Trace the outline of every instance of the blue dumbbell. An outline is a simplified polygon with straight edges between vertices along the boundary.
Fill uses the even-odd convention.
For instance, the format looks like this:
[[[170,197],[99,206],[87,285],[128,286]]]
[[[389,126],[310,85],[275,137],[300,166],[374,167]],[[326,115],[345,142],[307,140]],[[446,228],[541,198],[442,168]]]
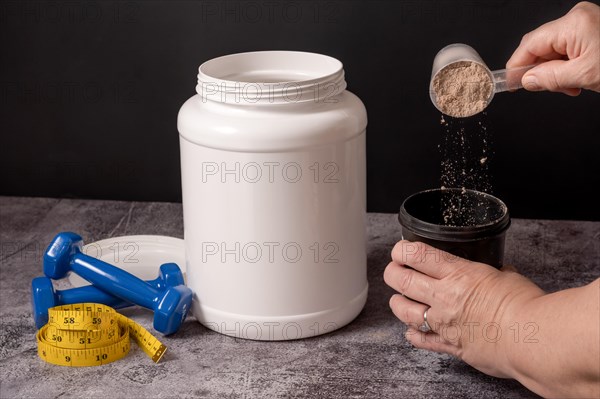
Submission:
[[[48,321],[48,309],[55,306],[87,302],[104,304],[112,307],[116,309],[125,308],[133,304],[111,295],[97,288],[92,285],[64,290],[55,290],[49,277],[37,277],[32,280],[32,304],[34,321],[38,329],[45,325]],[[184,284],[184,280],[183,275],[179,267],[174,263],[167,263],[160,266],[159,275],[156,279],[145,281],[150,285],[163,292],[167,287],[171,287]]]
[[[57,235],[48,247],[44,256],[43,265],[45,275],[50,278],[55,279],[63,278],[71,270],[103,291],[126,301],[154,310],[154,329],[166,335],[176,332],[185,318],[190,308],[192,297],[192,290],[184,285],[168,287],[162,292],[148,284],[144,281],[117,267],[82,253],[83,240],[79,235],[69,232],[65,232]]]

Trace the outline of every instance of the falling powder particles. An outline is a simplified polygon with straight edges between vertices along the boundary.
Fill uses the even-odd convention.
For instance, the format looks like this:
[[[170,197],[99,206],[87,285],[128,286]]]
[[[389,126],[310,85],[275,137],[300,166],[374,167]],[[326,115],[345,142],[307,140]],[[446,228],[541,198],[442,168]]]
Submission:
[[[493,94],[494,86],[493,82],[486,68],[482,65],[475,62],[467,61],[460,61],[448,65],[440,70],[433,78],[432,86],[435,102],[440,110],[445,114],[454,117],[468,117],[482,112],[487,106]]]
[[[491,150],[491,136],[486,126],[486,112],[475,118],[464,119],[446,118],[442,116],[441,123],[443,130],[442,140],[439,146],[441,158],[441,190],[453,188],[447,194],[442,196],[441,210],[444,224],[451,226],[468,226],[481,219],[473,214],[472,209],[480,209],[480,204],[473,202],[475,197],[468,195],[467,190],[473,190],[486,193],[492,193],[492,188],[489,167],[489,159],[493,154]]]

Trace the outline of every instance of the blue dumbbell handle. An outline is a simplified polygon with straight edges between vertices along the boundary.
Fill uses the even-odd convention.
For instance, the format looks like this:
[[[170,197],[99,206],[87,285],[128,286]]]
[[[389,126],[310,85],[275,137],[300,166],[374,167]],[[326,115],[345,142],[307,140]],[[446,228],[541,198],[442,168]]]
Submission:
[[[133,304],[107,293],[92,285],[80,287],[62,290],[56,290],[56,295],[60,304],[71,304],[88,302],[104,304],[117,309],[128,307],[133,305]],[[146,283],[155,288],[162,291],[164,288],[162,279],[157,278],[153,280],[147,280]]]
[[[72,256],[70,265],[71,270],[100,289],[123,300],[151,309],[155,309],[155,301],[157,301],[160,293],[157,289],[144,281],[121,269],[93,257],[78,252]]]

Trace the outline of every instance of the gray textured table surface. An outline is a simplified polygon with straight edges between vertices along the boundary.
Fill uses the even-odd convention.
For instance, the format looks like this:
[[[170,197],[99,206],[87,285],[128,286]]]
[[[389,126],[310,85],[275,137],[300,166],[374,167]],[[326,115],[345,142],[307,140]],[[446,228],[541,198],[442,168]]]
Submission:
[[[67,368],[46,364],[37,357],[34,326],[30,308],[30,280],[41,274],[41,257],[46,246],[57,232],[67,230],[79,232],[87,243],[109,237],[137,234],[155,234],[183,237],[182,206],[178,204],[0,197],[0,236],[1,246],[0,289],[0,394],[1,398],[112,397],[158,397],[162,398],[207,397],[221,398],[284,397],[385,398],[426,397],[527,398],[536,396],[516,382],[489,377],[448,356],[414,349],[403,338],[404,326],[392,316],[387,302],[393,291],[382,282],[382,272],[388,262],[390,248],[401,237],[395,214],[369,214],[368,274],[370,289],[367,303],[362,313],[349,325],[333,333],[305,340],[282,342],[258,342],[232,338],[207,330],[190,316],[177,334],[162,340],[170,348],[163,362],[155,366],[134,344],[129,355],[123,360],[99,367],[85,368]],[[506,259],[548,292],[592,282],[599,274],[600,222],[514,220],[507,237]],[[135,307],[126,314],[151,329],[151,313]]]

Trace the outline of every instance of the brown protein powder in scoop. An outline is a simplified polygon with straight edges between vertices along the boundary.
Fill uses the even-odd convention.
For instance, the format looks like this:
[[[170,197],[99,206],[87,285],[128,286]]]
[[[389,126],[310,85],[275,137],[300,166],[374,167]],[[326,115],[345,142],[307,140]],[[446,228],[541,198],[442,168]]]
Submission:
[[[468,117],[477,114],[485,109],[491,96],[494,88],[492,80],[485,67],[477,63],[469,61],[460,61],[451,64],[443,68],[435,75],[432,86],[438,108],[445,114],[454,117]]]

